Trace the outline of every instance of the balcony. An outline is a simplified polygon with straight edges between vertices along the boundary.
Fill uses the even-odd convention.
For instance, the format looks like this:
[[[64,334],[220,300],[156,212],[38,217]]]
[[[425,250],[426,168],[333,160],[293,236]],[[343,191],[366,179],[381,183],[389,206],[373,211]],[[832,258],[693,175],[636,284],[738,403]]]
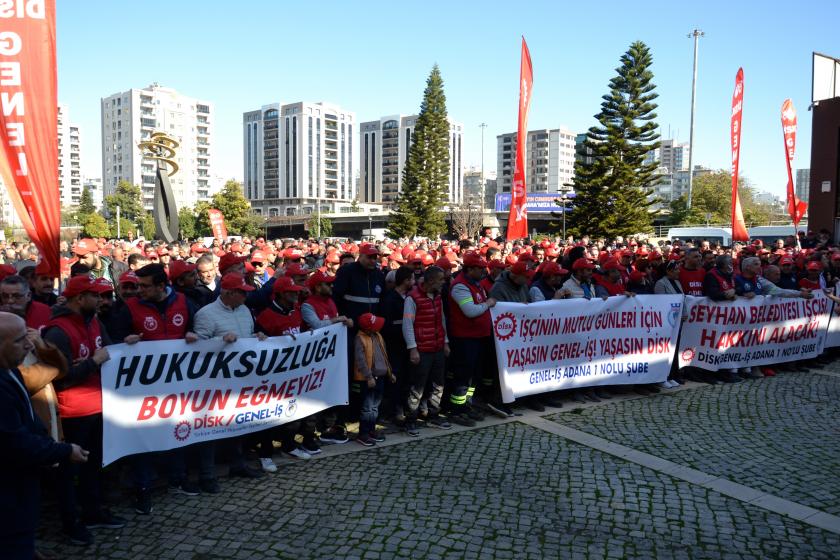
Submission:
[[[337,152],[333,150],[329,150],[325,151],[325,159],[337,160]]]
[[[196,105],[196,109],[197,113],[209,114],[210,110],[209,107],[210,106],[198,104],[200,105]]]

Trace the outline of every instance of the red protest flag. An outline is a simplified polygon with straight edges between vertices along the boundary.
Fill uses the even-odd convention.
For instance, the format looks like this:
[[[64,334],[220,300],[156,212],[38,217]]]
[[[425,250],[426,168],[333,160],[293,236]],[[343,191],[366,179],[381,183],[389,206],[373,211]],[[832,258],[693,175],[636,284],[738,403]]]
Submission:
[[[209,221],[214,238],[222,241],[227,240],[228,234],[223,213],[217,209],[210,208],[208,211]]]
[[[732,172],[732,241],[748,241],[749,237],[746,228],[741,207],[738,190],[739,157],[741,141],[742,119],[744,84],[743,69],[739,68],[736,77],[736,83],[732,99],[731,126]]]
[[[794,157],[795,151],[797,124],[797,115],[793,103],[790,99],[786,99],[783,103],[781,110],[781,119],[782,123],[785,147],[785,156],[787,172],[787,206],[788,212],[794,224],[797,225],[807,210],[807,203],[799,200],[795,193],[794,185],[792,175],[792,162]]]
[[[0,114],[0,174],[17,213],[28,235],[38,248],[44,260],[52,271],[59,271],[60,202],[58,180],[57,93],[55,0],[44,0],[40,2],[17,2],[15,7],[3,10],[3,38],[0,47],[0,92],[2,96],[2,110]]]
[[[525,152],[527,140],[527,118],[530,105],[533,80],[533,74],[530,56],[527,45],[523,36],[521,46],[520,86],[518,116],[517,139],[511,197],[506,237],[508,241],[528,237],[526,198]]]

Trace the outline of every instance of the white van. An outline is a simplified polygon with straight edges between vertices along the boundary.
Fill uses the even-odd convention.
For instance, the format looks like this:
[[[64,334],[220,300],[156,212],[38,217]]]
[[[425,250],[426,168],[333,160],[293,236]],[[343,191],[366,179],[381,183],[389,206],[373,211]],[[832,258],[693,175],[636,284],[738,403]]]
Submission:
[[[732,239],[731,228],[711,227],[685,227],[683,228],[670,228],[668,234],[669,241],[679,240],[683,242],[692,242],[696,244],[701,241],[705,241],[714,242],[720,245],[728,247],[732,245]]]
[[[758,226],[747,229],[751,241],[761,240],[765,246],[772,245],[778,239],[784,240],[788,237],[794,235],[794,226],[792,224],[784,226]],[[800,223],[796,228],[797,232],[807,233],[807,224]]]

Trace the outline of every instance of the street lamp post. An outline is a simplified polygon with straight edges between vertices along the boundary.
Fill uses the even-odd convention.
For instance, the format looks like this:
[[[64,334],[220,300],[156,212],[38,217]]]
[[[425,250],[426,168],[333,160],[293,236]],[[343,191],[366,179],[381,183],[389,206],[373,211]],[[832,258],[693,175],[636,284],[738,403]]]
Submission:
[[[369,236],[372,240],[373,237],[372,228],[372,216],[369,215],[368,217],[369,223]]]
[[[566,193],[563,193],[559,199],[562,203],[562,223],[563,239],[565,244],[566,234],[566,202],[568,201],[568,197]]]
[[[704,32],[698,29],[694,29],[687,37],[694,38],[694,43],[693,77],[692,84],[691,107],[690,126],[688,176],[688,189],[687,208],[691,210],[692,198],[693,176],[693,156],[695,151],[694,138],[694,124],[695,120],[697,68],[698,50],[699,38],[704,36]]]

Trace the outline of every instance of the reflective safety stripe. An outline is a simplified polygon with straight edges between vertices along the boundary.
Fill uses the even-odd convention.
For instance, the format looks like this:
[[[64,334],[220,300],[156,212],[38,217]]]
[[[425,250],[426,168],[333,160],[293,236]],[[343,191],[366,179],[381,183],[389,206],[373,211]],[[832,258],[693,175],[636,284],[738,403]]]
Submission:
[[[468,397],[472,397],[474,395],[475,389],[474,387],[469,387],[466,392],[466,396]]]
[[[344,299],[351,302],[358,303],[374,304],[379,303],[379,299],[377,298],[363,297],[359,296],[345,295]]]
[[[463,299],[457,302],[459,306],[462,306],[466,304],[467,303],[473,302],[473,297],[471,296],[468,297]]]
[[[450,402],[453,404],[466,404],[467,400],[467,396],[457,396],[453,394],[454,395],[450,395]]]

